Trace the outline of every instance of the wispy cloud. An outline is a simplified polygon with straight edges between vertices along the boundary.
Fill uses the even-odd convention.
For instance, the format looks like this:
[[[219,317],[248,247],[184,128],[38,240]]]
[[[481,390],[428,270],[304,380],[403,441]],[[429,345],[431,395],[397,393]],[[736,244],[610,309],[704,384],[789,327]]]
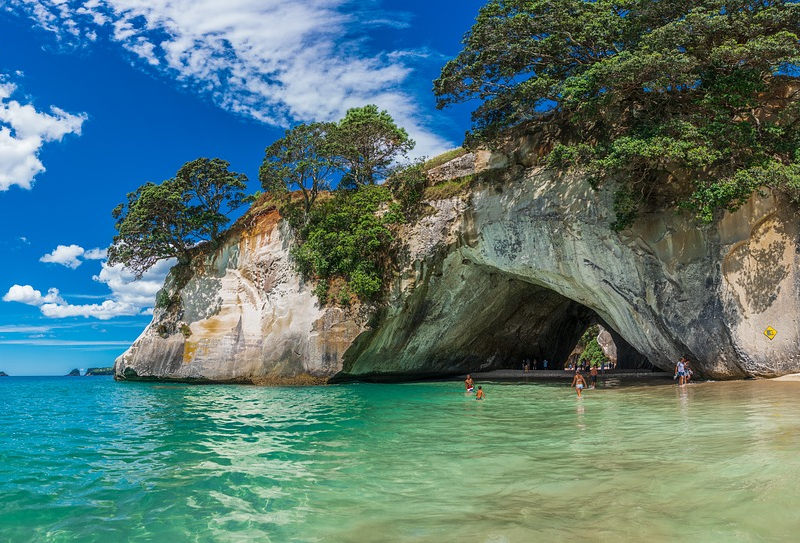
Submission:
[[[130,341],[108,341],[76,340],[43,339],[37,338],[31,338],[27,339],[11,340],[0,339],[0,345],[15,345],[38,346],[52,346],[69,347],[92,346],[125,347],[130,345]]]
[[[38,156],[45,143],[59,141],[67,134],[80,134],[82,125],[87,118],[85,114],[74,115],[52,105],[49,113],[37,110],[34,106],[11,98],[17,92],[17,87],[7,74],[0,73],[0,191],[8,190],[13,184],[25,189],[30,189],[36,176],[46,170]]]
[[[40,326],[18,325],[0,325],[0,333],[35,333],[48,332],[54,328],[50,326]]]
[[[139,0],[9,0],[5,9],[26,14],[41,27],[55,33],[62,42],[94,41],[102,37],[118,44],[139,60],[142,66],[157,70],[187,87],[209,96],[223,108],[274,125],[285,126],[297,121],[332,120],[341,117],[348,108],[372,102],[388,110],[411,134],[418,144],[417,153],[433,154],[451,145],[433,131],[411,95],[404,89],[413,71],[403,51],[370,52],[365,45],[366,31],[376,26],[402,28],[408,25],[407,15],[382,11],[378,2],[345,0]]]

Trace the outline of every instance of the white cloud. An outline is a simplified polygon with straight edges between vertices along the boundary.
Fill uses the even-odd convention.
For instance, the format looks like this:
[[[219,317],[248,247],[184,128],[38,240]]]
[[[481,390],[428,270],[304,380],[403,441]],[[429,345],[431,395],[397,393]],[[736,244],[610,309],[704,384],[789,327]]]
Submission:
[[[59,264],[69,268],[74,269],[80,266],[82,262],[79,258],[84,255],[85,250],[77,245],[73,244],[68,246],[60,245],[50,253],[43,255],[40,259],[41,262]]]
[[[131,342],[121,341],[97,341],[67,340],[30,338],[22,340],[4,340],[0,339],[0,344],[7,345],[51,346],[125,346],[129,346]]]
[[[224,108],[270,124],[283,126],[295,121],[335,120],[351,107],[374,103],[389,111],[417,142],[417,153],[431,155],[453,146],[432,131],[413,99],[403,88],[412,72],[406,51],[368,52],[365,46],[365,30],[379,26],[403,27],[408,22],[395,14],[368,10],[375,2],[356,3],[350,0],[92,0],[82,3],[75,0],[10,0],[6,9],[27,14],[43,28],[55,33],[63,41],[75,41],[77,36],[101,33],[119,44],[141,61],[197,91],[209,95]]]
[[[53,328],[50,326],[22,325],[0,325],[0,333],[31,333],[48,332]]]
[[[107,257],[107,249],[93,248],[95,249],[86,250],[82,247],[75,244],[68,245],[70,246],[60,245],[50,253],[43,255],[40,259],[41,262],[59,264],[74,269],[80,266],[84,260],[101,260]]]
[[[14,284],[2,298],[6,302],[16,302],[34,306],[42,306],[46,304],[55,304],[64,303],[57,288],[50,288],[44,297],[39,290],[35,290],[31,285],[20,285]]]
[[[0,191],[8,190],[13,184],[25,189],[30,189],[35,176],[46,170],[39,158],[39,152],[45,143],[59,141],[67,134],[80,134],[82,125],[86,118],[85,114],[74,115],[54,106],[50,106],[50,113],[38,111],[30,104],[24,104],[10,98],[16,91],[16,85],[10,82],[6,75],[0,73]]]
[[[101,260],[107,258],[107,249],[94,248],[89,250],[85,251],[83,257],[87,260]]]
[[[42,305],[40,309],[43,315],[50,318],[83,317],[93,317],[102,320],[120,316],[129,316],[138,315],[142,310],[132,304],[119,302],[112,300],[107,300],[99,304],[85,304],[79,305],[52,303]]]
[[[144,274],[141,279],[136,280],[132,272],[127,270],[120,265],[110,266],[103,261],[100,273],[92,278],[96,281],[108,285],[112,293],[112,299],[136,306],[140,311],[154,304],[156,293],[162,288],[166,275],[175,263],[174,259],[159,262]]]
[[[121,265],[110,266],[102,261],[100,274],[93,276],[93,280],[107,285],[111,292],[107,299],[99,303],[85,304],[70,304],[62,298],[58,289],[52,288],[43,296],[40,291],[29,285],[13,285],[2,299],[7,302],[16,302],[39,307],[42,314],[49,318],[88,317],[105,320],[121,316],[134,316],[151,314],[156,294],[160,289],[169,270],[175,264],[175,260],[166,260],[158,263],[144,274],[142,278],[137,280],[132,273],[124,269]],[[101,251],[99,248],[91,251]]]

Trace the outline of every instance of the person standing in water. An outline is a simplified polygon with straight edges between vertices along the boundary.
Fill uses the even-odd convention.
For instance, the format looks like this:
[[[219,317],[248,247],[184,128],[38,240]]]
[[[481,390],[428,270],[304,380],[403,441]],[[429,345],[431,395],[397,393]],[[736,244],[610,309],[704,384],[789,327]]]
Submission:
[[[598,370],[597,365],[592,365],[591,368],[590,372],[591,380],[591,388],[595,390],[597,382]]]
[[[579,398],[582,397],[582,391],[586,386],[586,382],[579,369],[575,373],[571,386],[575,388]]]
[[[476,400],[481,400],[485,399],[485,395],[483,391],[481,386],[478,386],[478,387],[476,395]]]
[[[468,374],[465,380],[465,388],[467,392],[472,392],[474,385],[473,379],[472,379],[470,374]]]
[[[678,384],[682,386],[686,383],[686,369],[685,358],[682,356],[676,365],[675,370],[675,375],[678,380]]]

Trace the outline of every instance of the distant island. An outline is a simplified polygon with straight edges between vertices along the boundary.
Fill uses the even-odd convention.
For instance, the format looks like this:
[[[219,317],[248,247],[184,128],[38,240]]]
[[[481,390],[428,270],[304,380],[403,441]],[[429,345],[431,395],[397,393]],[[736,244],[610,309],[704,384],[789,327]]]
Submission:
[[[114,371],[113,367],[103,367],[99,368],[90,368],[86,370],[84,376],[102,376],[113,375]]]
[[[66,376],[80,376],[80,370],[76,368],[76,369],[71,370]]]
[[[0,371],[0,377],[8,377],[8,374],[4,373],[6,372]]]

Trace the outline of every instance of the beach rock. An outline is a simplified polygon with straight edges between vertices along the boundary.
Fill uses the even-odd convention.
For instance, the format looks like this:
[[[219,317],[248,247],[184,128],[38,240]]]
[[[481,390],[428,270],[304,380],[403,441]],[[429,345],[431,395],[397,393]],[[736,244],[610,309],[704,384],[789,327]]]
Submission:
[[[777,376],[800,371],[800,227],[796,207],[775,191],[752,197],[739,211],[722,214],[712,225],[701,226],[689,216],[672,211],[646,210],[631,228],[619,233],[611,230],[614,186],[593,190],[584,177],[535,167],[529,155],[535,144],[523,141],[508,153],[467,154],[437,168],[437,180],[469,175],[475,178],[463,194],[426,202],[424,214],[398,231],[399,246],[386,302],[378,307],[320,307],[311,289],[295,272],[289,254],[293,234],[275,212],[262,215],[248,228],[234,232],[215,252],[194,261],[192,278],[182,288],[171,275],[164,291],[180,299],[181,311],[155,308],[153,322],[114,366],[117,379],[170,379],[227,382],[298,383],[353,379],[408,379],[518,366],[524,356],[562,365],[588,325],[599,322],[613,339],[621,367],[637,368],[647,362],[669,371],[678,357],[688,355],[698,375],[719,379]],[[770,327],[778,332],[771,340],[764,332]]]
[[[73,369],[65,376],[81,376],[80,370],[78,369]]]

